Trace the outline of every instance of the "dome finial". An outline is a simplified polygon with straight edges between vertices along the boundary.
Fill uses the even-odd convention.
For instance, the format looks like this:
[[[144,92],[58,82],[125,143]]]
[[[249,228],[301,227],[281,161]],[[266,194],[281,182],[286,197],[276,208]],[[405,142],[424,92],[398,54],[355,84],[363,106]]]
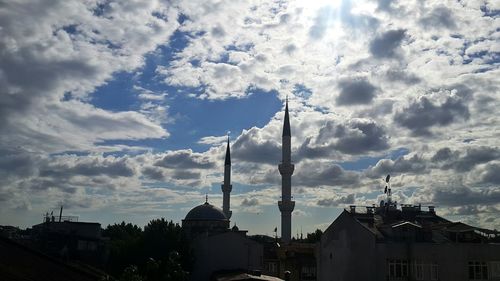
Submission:
[[[206,200],[205,204],[208,204],[208,194],[206,194]]]

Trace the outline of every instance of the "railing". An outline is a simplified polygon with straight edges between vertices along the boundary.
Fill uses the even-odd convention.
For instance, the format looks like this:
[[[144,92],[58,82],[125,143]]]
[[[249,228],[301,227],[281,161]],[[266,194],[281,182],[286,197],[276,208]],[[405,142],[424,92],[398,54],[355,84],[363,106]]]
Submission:
[[[78,222],[78,216],[57,216],[45,215],[44,218],[44,222]]]

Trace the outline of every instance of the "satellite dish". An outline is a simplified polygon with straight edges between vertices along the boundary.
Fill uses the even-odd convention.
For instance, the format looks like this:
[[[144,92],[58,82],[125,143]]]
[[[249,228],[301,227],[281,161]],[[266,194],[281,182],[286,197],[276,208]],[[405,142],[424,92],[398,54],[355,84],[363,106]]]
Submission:
[[[385,183],[388,183],[390,179],[390,175],[389,173],[386,177],[385,181],[387,182]]]

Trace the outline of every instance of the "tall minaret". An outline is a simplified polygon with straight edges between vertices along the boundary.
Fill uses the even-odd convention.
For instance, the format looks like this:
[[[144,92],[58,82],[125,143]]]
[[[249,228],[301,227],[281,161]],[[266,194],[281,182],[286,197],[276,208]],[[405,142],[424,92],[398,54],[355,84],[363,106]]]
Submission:
[[[288,98],[286,101],[282,140],[282,162],[278,166],[282,179],[282,192],[281,201],[278,201],[278,205],[281,213],[281,238],[283,243],[289,243],[291,239],[291,215],[296,202],[291,200],[291,177],[294,170],[294,166],[291,162],[291,137],[288,108]]]
[[[232,214],[230,210],[230,193],[232,190],[232,185],[230,184],[231,180],[231,167],[230,148],[229,137],[228,135],[226,153],[225,157],[224,174],[224,181],[222,186],[221,184],[221,188],[223,193],[223,212],[226,216],[229,220]]]

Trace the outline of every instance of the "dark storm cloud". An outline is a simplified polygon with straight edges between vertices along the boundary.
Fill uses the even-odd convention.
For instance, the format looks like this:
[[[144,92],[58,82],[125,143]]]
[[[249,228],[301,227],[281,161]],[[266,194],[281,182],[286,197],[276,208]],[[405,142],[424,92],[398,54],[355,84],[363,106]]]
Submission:
[[[427,28],[438,28],[443,27],[447,28],[452,29],[456,27],[455,19],[454,19],[451,10],[444,6],[439,6],[430,11],[430,12],[420,19],[419,23],[423,26]]]
[[[224,37],[226,34],[225,30],[220,26],[217,26],[212,28],[211,32],[214,37]]]
[[[428,98],[424,96],[399,112],[395,114],[394,119],[396,123],[411,130],[413,135],[418,136],[422,136],[431,135],[430,128],[437,125],[442,126],[448,125],[460,119],[464,120],[468,120],[470,115],[468,107],[463,99],[458,98],[448,97],[444,103],[440,104],[433,104]]]
[[[318,206],[329,207],[339,206],[349,204],[353,204],[354,202],[355,196],[354,194],[344,195],[346,196],[327,198],[318,200],[317,203]]]
[[[163,173],[160,168],[154,167],[144,167],[146,168],[142,169],[142,175],[148,178],[153,180],[160,181],[164,180],[164,176]]]
[[[326,122],[320,129],[318,135],[315,139],[308,137],[299,147],[296,154],[296,159],[303,159],[328,158],[339,152],[353,155],[357,155],[373,151],[381,151],[389,148],[388,138],[384,128],[376,124],[373,120],[359,119],[354,119],[346,124],[340,124],[336,125],[333,121]]]
[[[340,93],[336,100],[337,105],[343,105],[350,106],[348,105],[368,104],[372,101],[375,96],[377,88],[372,85],[369,81],[364,78],[361,79],[343,80],[338,83],[340,89]]]
[[[440,149],[432,156],[431,161],[434,162],[443,162],[448,161],[452,159],[457,157],[456,153],[452,152],[451,149],[446,147],[447,148],[442,148]]]
[[[332,144],[322,145],[316,145],[312,137],[308,137],[299,147],[297,151],[292,155],[294,160],[299,161],[303,159],[311,159],[326,158],[330,158],[335,152]]]
[[[396,1],[392,0],[378,0],[377,3],[378,1],[377,9],[383,11],[391,11],[392,9],[391,5],[393,1],[394,2]]]
[[[402,70],[388,70],[386,74],[387,80],[392,81],[401,82],[408,85],[413,85],[421,82],[421,79],[415,75],[406,71]]]
[[[474,205],[464,205],[462,206],[457,206],[450,210],[448,210],[450,216],[451,215],[457,215],[464,216],[481,214],[486,213],[499,213],[500,209],[493,207],[495,206]]]
[[[420,157],[416,155],[411,156],[413,157],[407,158],[403,156],[398,158],[394,161],[390,159],[382,159],[378,161],[376,165],[366,170],[366,175],[371,178],[377,178],[382,177],[388,174],[421,174],[427,172],[427,165],[426,167],[427,160]]]
[[[173,169],[209,169],[215,166],[208,158],[197,153],[194,153],[190,150],[179,150],[169,152],[165,155],[160,160],[156,161],[154,165],[156,166]]]
[[[72,185],[68,178],[60,178],[42,177],[34,178],[22,184],[23,188],[27,188],[30,192],[34,191],[35,192],[42,191],[46,190],[50,188],[55,188],[65,193],[73,194],[76,192],[77,188]],[[90,187],[92,184],[92,182],[87,183]]]
[[[397,53],[396,52],[400,45],[403,39],[405,38],[406,30],[402,29],[396,30],[391,30],[381,34],[375,37],[371,42],[369,47],[370,51],[374,57],[381,58],[388,58],[395,57]]]
[[[271,141],[262,139],[262,138],[259,134],[258,129],[254,127],[240,135],[237,140],[233,143],[232,148],[232,157],[237,160],[256,163],[265,163],[275,165],[277,160],[281,158],[281,147],[278,143]]]
[[[391,100],[381,100],[381,101],[367,108],[366,108],[359,112],[359,116],[361,117],[368,118],[374,118],[380,116],[384,116],[392,113],[395,101]]]
[[[489,184],[500,185],[500,166],[499,162],[494,164],[489,164],[484,167],[480,174],[480,181],[483,183]]]
[[[435,167],[446,170],[449,169],[453,169],[459,172],[464,172],[471,171],[476,165],[487,163],[494,160],[500,159],[500,149],[493,147],[480,146],[478,147],[471,147],[466,149],[465,152],[453,151],[449,148],[441,148],[431,157],[431,161],[437,166]]]
[[[453,166],[458,171],[469,171],[475,166],[479,164],[486,163],[496,159],[500,159],[500,149],[496,148],[482,146],[480,147],[475,147],[467,149],[465,155],[456,161]]]
[[[172,176],[174,179],[181,180],[187,180],[196,179],[200,179],[201,175],[199,172],[187,171],[177,170],[179,171],[175,171]]]
[[[15,178],[13,177],[26,178],[32,176],[37,171],[36,166],[39,161],[40,161],[40,157],[31,154],[20,150],[16,151],[8,150],[0,150],[0,183],[10,177]]]
[[[334,135],[338,140],[335,145],[334,148],[344,153],[351,154],[359,154],[371,151],[378,151],[386,149],[389,147],[385,130],[372,121],[354,120],[346,126],[341,125],[337,126]],[[320,138],[323,133],[323,127],[320,131]]]
[[[257,198],[252,198],[250,199],[246,198],[241,202],[241,206],[247,207],[256,206],[260,203],[259,202]]]
[[[288,55],[292,55],[297,49],[297,46],[294,44],[290,44],[286,45],[283,49],[283,51],[287,53]]]
[[[302,162],[299,169],[298,165],[294,176],[294,185],[311,187],[330,186],[343,186],[355,184],[359,182],[359,177],[358,173],[344,170],[342,167],[336,164],[314,163],[307,163]]]
[[[48,165],[41,168],[39,173],[41,177],[62,178],[76,176],[100,176],[102,175],[114,178],[119,177],[132,177],[135,173],[133,167],[129,164],[127,158],[113,159],[115,158],[106,158],[102,159],[87,157],[77,158],[75,164],[62,161],[48,164]]]
[[[479,190],[472,190],[471,188],[464,186],[457,186],[459,187],[447,188],[433,188],[432,201],[439,204],[450,206],[475,205],[476,204],[487,205],[498,204],[500,201],[500,190],[492,188],[486,188]]]

